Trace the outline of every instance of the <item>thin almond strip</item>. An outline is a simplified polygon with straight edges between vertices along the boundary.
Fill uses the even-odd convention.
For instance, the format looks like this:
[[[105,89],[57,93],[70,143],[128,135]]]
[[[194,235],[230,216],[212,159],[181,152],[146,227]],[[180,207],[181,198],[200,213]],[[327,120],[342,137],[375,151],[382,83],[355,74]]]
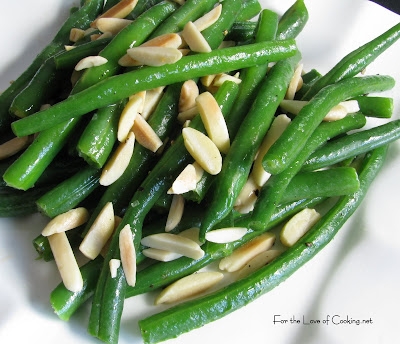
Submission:
[[[133,132],[129,132],[126,142],[120,144],[113,155],[108,161],[102,172],[99,182],[101,185],[106,186],[110,185],[116,181],[123,173],[127,167],[132,156],[134,147],[135,139],[135,135]]]
[[[64,45],[64,49],[67,51],[68,51],[72,50],[76,48],[76,46],[68,45]]]
[[[257,197],[255,193],[252,193],[247,200],[239,206],[235,206],[234,209],[238,212],[242,214],[247,214],[252,211],[253,211],[255,204],[257,200]]]
[[[177,117],[178,121],[182,123],[183,123],[188,120],[192,120],[199,112],[197,106],[194,106],[194,107],[185,111],[179,113]]]
[[[242,238],[247,232],[247,228],[241,227],[226,227],[228,228],[223,228],[215,230],[210,231],[206,233],[206,240],[209,241],[216,243],[228,243],[236,241]]]
[[[118,269],[121,265],[121,261],[118,259],[111,259],[109,262],[109,266],[110,270],[111,278],[116,278],[117,276],[117,271]]]
[[[112,237],[113,234],[118,227],[121,222],[122,222],[122,218],[118,216],[114,216],[114,227],[110,238],[107,242],[102,249],[100,253],[104,259],[107,253],[111,243]]]
[[[0,145],[0,160],[5,159],[17,153],[23,149],[29,144],[30,140],[29,136],[26,136],[22,137],[16,137]]]
[[[159,36],[158,36],[148,41],[147,41],[140,45],[142,47],[165,47],[174,48],[178,49],[181,45],[182,44],[182,40],[180,35],[176,33],[170,33]]]
[[[164,303],[168,304],[180,301],[199,294],[207,290],[218,283],[223,279],[223,274],[219,272],[200,272],[184,277],[170,285],[161,292],[156,299],[155,302],[156,305]]]
[[[218,48],[219,49],[223,49],[236,46],[236,42],[234,41],[222,41]]]
[[[194,24],[190,21],[185,25],[185,26],[182,32],[182,36],[185,41],[193,52],[211,52],[211,48],[208,43],[207,41],[201,33]]]
[[[85,35],[85,31],[81,29],[77,28],[73,28],[70,30],[70,34],[69,39],[71,42],[77,42],[82,39],[83,39]]]
[[[132,23],[132,20],[117,18],[99,18],[97,21],[97,28],[103,33],[107,32],[111,32],[112,35],[115,35],[119,33],[124,28]]]
[[[339,105],[334,106],[323,119],[323,121],[336,121],[344,118],[347,114],[347,109],[343,106],[341,104],[337,104]]]
[[[89,28],[84,31],[85,33],[85,37],[90,35],[97,31],[96,29],[89,27],[91,28]]]
[[[271,233],[265,233],[253,239],[244,245],[235,250],[231,255],[226,257],[221,260],[219,265],[219,269],[224,270],[231,272],[237,271],[245,266],[249,261],[262,252],[270,249],[273,245],[276,239],[275,234]]]
[[[229,134],[225,120],[220,108],[217,102],[211,93],[205,92],[196,97],[196,104],[200,114],[203,123],[210,138],[215,144],[220,151],[225,154],[229,151],[230,145],[230,141]]]
[[[196,173],[196,184],[201,180],[204,173],[204,169],[196,162],[195,162],[192,164],[195,169]]]
[[[305,208],[301,211],[292,217],[285,225],[282,229],[280,235],[280,239],[283,245],[290,247],[294,245],[307,231],[311,229],[314,224],[321,218],[320,214],[314,209]]]
[[[187,238],[181,237],[181,236],[169,233],[160,233],[144,237],[141,241],[142,245],[152,248],[174,252],[193,259],[199,259],[204,256],[204,252],[197,243]]]
[[[141,113],[143,112],[144,104],[146,97],[146,91],[142,91],[140,92],[139,92],[133,95],[129,96],[129,100],[133,99],[135,97],[140,97],[142,100],[142,105],[139,107],[138,112]]]
[[[197,178],[196,171],[195,167],[191,164],[188,164],[184,169],[178,176],[173,183],[171,188],[169,189],[167,193],[170,194],[182,194],[190,191],[195,189],[196,188]]]
[[[272,250],[265,251],[259,254],[249,261],[242,269],[238,271],[236,275],[237,279],[242,279],[248,276],[252,273],[258,270],[262,267],[269,263],[284,252],[283,250],[274,249],[270,249]]]
[[[113,206],[112,202],[108,202],[103,208],[98,215],[87,233],[84,238],[80,246],[79,245],[79,250],[87,257],[92,260],[96,258],[100,253],[103,248],[111,236],[114,230],[114,225],[115,223]]]
[[[165,87],[166,86],[162,86],[149,90],[147,90],[142,112],[142,116],[146,121],[155,109],[163,95],[163,91]]]
[[[88,56],[79,61],[75,67],[76,72],[77,71],[81,71],[81,70],[90,68],[102,65],[107,63],[108,61],[107,59],[101,56]]]
[[[196,106],[196,99],[199,95],[199,90],[197,84],[192,80],[188,80],[183,83],[181,90],[179,102],[179,112],[183,112],[192,108]]]
[[[220,4],[204,15],[193,22],[193,23],[200,32],[206,29],[216,22],[219,18],[221,14],[222,10],[222,5]]]
[[[124,142],[126,139],[134,124],[135,119],[139,115],[139,111],[143,104],[143,98],[139,95],[133,95],[128,102],[124,108],[122,112],[119,120],[117,136],[119,142]]]
[[[168,232],[175,228],[179,223],[181,220],[183,214],[184,208],[184,198],[180,195],[174,195],[172,199],[171,207],[170,208],[167,219],[165,229],[166,232]]]
[[[97,21],[101,18],[124,18],[134,9],[136,5],[138,0],[122,0],[93,21],[90,26],[93,28],[97,28]]]
[[[341,106],[345,107],[348,114],[351,113],[355,113],[359,111],[360,111],[360,109],[359,104],[357,100],[349,100],[347,101],[346,101],[339,103]]]
[[[197,227],[193,227],[183,231],[178,234],[179,236],[187,238],[195,242],[200,246],[201,246],[204,244],[200,242],[199,237],[200,229]]]
[[[303,64],[298,64],[295,70],[292,78],[289,84],[285,97],[285,99],[293,100],[295,96],[295,94],[299,88],[299,85],[302,85],[302,78]]]
[[[211,85],[213,81],[216,76],[216,74],[211,74],[213,75],[208,75],[200,78],[201,83],[206,87],[212,86]]]
[[[182,257],[182,255],[174,252],[158,249],[151,248],[147,248],[142,250],[143,255],[147,257],[158,261],[167,262],[175,260],[181,257]]]
[[[179,50],[175,48],[163,47],[147,47],[139,46],[127,50],[127,54],[133,59],[138,61],[141,65],[156,66],[161,66],[167,64],[172,64],[176,62],[182,58],[182,54]]]
[[[264,156],[268,151],[273,144],[281,135],[286,129],[290,125],[291,119],[283,114],[276,117],[272,123],[271,126],[261,144],[258,153],[258,155],[253,165],[253,169],[251,173],[251,176],[257,186],[262,187],[266,183],[270,176],[270,174],[264,170],[262,164],[262,160]]]
[[[136,118],[132,128],[132,131],[135,133],[137,141],[143,146],[153,152],[155,152],[161,147],[163,143],[161,140],[144,118],[139,114]]]
[[[89,213],[83,206],[78,208],[72,209],[65,213],[59,215],[54,218],[46,225],[41,234],[44,236],[49,236],[53,234],[67,231],[77,227],[87,222],[89,218]]]
[[[258,189],[257,185],[252,177],[253,176],[250,176],[241,190],[236,200],[235,201],[234,206],[240,206],[246,203],[252,194],[254,194],[257,189]]]
[[[119,245],[121,260],[122,265],[126,280],[128,285],[134,287],[136,282],[136,254],[134,245],[133,241],[133,237],[129,223],[120,231],[119,238]]]
[[[186,128],[190,126],[191,120],[186,120],[183,124],[183,128]]]
[[[182,6],[183,4],[184,6],[185,1],[186,0],[173,0],[174,2]]]
[[[46,110],[50,108],[51,106],[51,104],[45,103],[47,104],[42,104],[40,108],[40,111]]]
[[[78,292],[82,290],[83,286],[83,279],[76,260],[66,234],[63,232],[61,233],[56,233],[49,236],[48,239],[53,255],[65,287],[72,292]]]
[[[218,87],[219,87],[226,81],[231,81],[237,83],[235,84],[239,84],[243,81],[241,79],[235,76],[232,76],[228,74],[222,73],[216,75],[211,84],[211,86]]]

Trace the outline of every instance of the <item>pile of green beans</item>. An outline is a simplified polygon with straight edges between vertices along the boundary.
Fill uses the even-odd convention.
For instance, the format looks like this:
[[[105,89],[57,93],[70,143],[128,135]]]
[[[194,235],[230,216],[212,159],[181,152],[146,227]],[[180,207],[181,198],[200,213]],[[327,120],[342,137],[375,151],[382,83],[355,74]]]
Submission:
[[[88,333],[107,343],[117,344],[125,299],[165,287],[222,259],[261,234],[271,230],[305,208],[327,209],[319,221],[296,243],[271,262],[252,274],[206,296],[180,304],[138,322],[145,343],[155,343],[169,339],[218,319],[243,306],[272,289],[291,275],[326,246],[361,203],[370,185],[382,166],[390,143],[400,138],[400,119],[363,131],[369,117],[389,119],[393,113],[393,99],[368,94],[390,90],[396,81],[387,75],[357,76],[373,61],[400,38],[400,23],[347,55],[324,76],[314,69],[302,76],[302,86],[294,98],[309,101],[262,158],[262,167],[272,175],[264,185],[252,191],[258,197],[251,212],[240,214],[235,202],[247,181],[260,146],[279,110],[295,71],[302,57],[296,42],[310,16],[304,0],[295,0],[282,16],[270,10],[262,9],[258,0],[186,0],[182,5],[170,0],[138,0],[136,7],[125,18],[133,21],[113,37],[90,41],[88,35],[67,52],[63,45],[69,45],[69,33],[72,28],[88,29],[97,17],[117,4],[119,0],[82,0],[80,8],[71,9],[70,16],[52,41],[14,83],[0,95],[0,133],[4,142],[12,138],[31,135],[31,142],[25,150],[0,162],[0,217],[27,216],[37,212],[51,219],[76,207],[86,207],[91,213],[86,223],[66,233],[72,249],[77,249],[105,205],[112,202],[114,214],[122,218],[109,241],[107,251],[80,267],[84,287],[78,292],[69,291],[62,281],[51,293],[50,302],[58,318],[68,321],[88,299],[91,303]],[[223,159],[221,172],[216,177],[204,172],[195,189],[184,194],[185,210],[180,223],[170,232],[177,234],[188,228],[198,227],[204,256],[196,260],[184,256],[169,262],[157,262],[146,257],[141,237],[164,232],[172,197],[167,191],[184,168],[195,161],[186,148],[177,119],[182,85],[186,80],[195,80],[200,91],[211,90],[226,122],[231,147]],[[130,95],[162,86],[165,88],[147,123],[164,144],[161,150],[154,153],[137,143],[126,169],[114,183],[106,187],[99,184],[103,168],[117,147],[117,134],[120,117]],[[165,34],[181,32],[189,21],[193,22],[221,3],[223,11],[218,19],[201,33],[213,51],[206,53],[190,53],[174,63],[156,67],[124,68],[117,63],[128,49]],[[136,286],[128,286],[122,266],[115,277],[110,276],[110,259],[121,259],[118,235],[127,224],[131,230],[138,268]],[[206,240],[208,231],[226,227],[243,227],[248,229],[243,237],[233,242],[218,244]],[[322,122],[324,117],[335,105],[346,100],[357,100],[361,110],[336,121]],[[97,55],[108,59],[105,64],[85,70],[73,86],[68,82],[74,67],[83,57]],[[200,77],[216,74],[240,72],[240,84],[229,79],[216,89],[201,85]],[[39,234],[32,243],[40,258],[47,262],[54,260],[48,238]],[[201,116],[197,115],[185,125],[207,135]],[[219,50],[223,40],[235,40],[235,46]],[[39,110],[44,103],[53,103],[51,107]]]

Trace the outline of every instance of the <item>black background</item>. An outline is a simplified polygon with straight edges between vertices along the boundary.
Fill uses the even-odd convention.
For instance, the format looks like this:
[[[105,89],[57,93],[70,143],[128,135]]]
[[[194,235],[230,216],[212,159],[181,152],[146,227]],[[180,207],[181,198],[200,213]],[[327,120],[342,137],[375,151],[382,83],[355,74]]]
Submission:
[[[400,14],[400,1],[398,0],[373,0],[373,2],[377,3],[399,14]]]

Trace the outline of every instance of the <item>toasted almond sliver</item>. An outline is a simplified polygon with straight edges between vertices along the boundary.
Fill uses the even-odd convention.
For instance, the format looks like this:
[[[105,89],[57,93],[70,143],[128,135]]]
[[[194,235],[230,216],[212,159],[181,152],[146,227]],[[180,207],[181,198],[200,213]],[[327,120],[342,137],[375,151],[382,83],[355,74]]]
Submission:
[[[126,142],[120,144],[113,155],[109,160],[103,170],[100,179],[99,183],[104,186],[110,185],[116,181],[123,173],[128,165],[133,153],[134,146],[135,140],[135,136],[133,132],[129,132]]]
[[[133,59],[138,61],[141,64],[151,66],[161,66],[167,64],[172,64],[176,62],[182,58],[182,54],[179,50],[175,48],[161,47],[147,47],[139,46],[127,50],[127,54]]]
[[[234,209],[238,212],[242,214],[247,214],[252,211],[253,211],[255,204],[257,200],[257,197],[255,193],[252,193],[247,200],[239,206],[235,206]]]
[[[223,228],[215,230],[210,231],[206,233],[206,240],[209,241],[216,243],[228,243],[233,242],[242,238],[247,232],[247,228],[241,227],[226,227],[228,228]]]
[[[165,87],[166,86],[162,86],[149,90],[147,90],[142,112],[142,116],[146,121],[153,112],[158,104],[160,100],[163,95],[163,91]]]
[[[201,80],[200,78],[202,84],[206,87],[212,86],[211,85],[213,81],[216,76],[216,74],[211,74],[213,75],[209,75],[202,77],[201,76]]]
[[[244,245],[235,250],[231,255],[224,258],[220,261],[219,267],[221,270],[225,270],[229,272],[233,272],[238,270],[242,268],[253,258],[262,252],[270,249],[273,245],[276,239],[275,234],[271,233],[265,233],[253,239]]]
[[[163,303],[168,303],[166,304],[177,302],[196,295],[205,291],[213,286],[223,279],[223,274],[219,272],[199,272],[188,276],[184,277],[170,285],[161,292],[156,299],[155,302],[156,305]]]
[[[130,67],[139,66],[141,65],[138,61],[133,59],[127,54],[125,54],[118,60],[118,64],[123,67]]]
[[[70,34],[69,39],[71,42],[76,42],[84,38],[85,34],[85,31],[81,29],[77,28],[73,28],[70,30]]]
[[[193,227],[183,231],[178,234],[179,236],[187,238],[195,242],[200,246],[202,246],[203,243],[200,242],[199,237],[200,229],[197,227]]]
[[[294,245],[321,217],[319,213],[314,209],[305,208],[301,211],[292,217],[285,225],[282,229],[280,235],[280,239],[283,245],[290,247]]]
[[[196,179],[197,181],[196,171],[195,167],[191,164],[188,164],[175,180],[172,185],[172,187],[168,190],[167,194],[182,194],[195,189],[196,187]]]
[[[87,222],[89,218],[89,213],[83,206],[78,208],[72,209],[65,213],[59,215],[52,219],[45,227],[42,232],[42,236],[49,236],[53,234],[58,233],[64,232],[77,227]]]
[[[190,21],[185,25],[185,26],[182,32],[182,36],[192,51],[197,52],[211,52],[211,48],[208,43],[207,41],[201,33],[194,24]]]
[[[223,49],[231,47],[233,47],[237,44],[236,43],[235,41],[222,41],[218,48],[219,49]]]
[[[226,81],[231,81],[237,83],[235,84],[240,84],[242,80],[240,78],[223,73],[219,74],[217,74],[215,78],[213,80],[211,86],[219,87]]]
[[[172,199],[171,207],[170,208],[166,223],[165,230],[167,232],[171,231],[173,229],[178,225],[181,220],[183,214],[184,206],[184,198],[180,195],[174,195]]]
[[[323,121],[336,121],[342,119],[347,116],[347,111],[345,107],[340,104],[338,104],[332,108],[324,118]]]
[[[22,137],[16,137],[0,145],[0,160],[5,159],[17,153],[27,146],[28,145],[30,140],[29,136],[26,136]]]
[[[192,120],[199,112],[196,105],[194,107],[178,114],[177,118],[179,122],[183,123],[188,120]]]
[[[105,245],[111,236],[114,230],[114,223],[115,225],[113,205],[112,202],[108,202],[103,208],[98,215],[87,233],[84,238],[80,246],[79,245],[79,250],[87,257],[92,260],[96,258],[100,253],[102,249]]]
[[[97,21],[97,28],[103,33],[107,32],[111,32],[114,35],[118,34],[124,28],[132,23],[132,20],[117,18],[99,18]]]
[[[121,264],[121,261],[118,259],[111,259],[109,262],[109,266],[110,270],[111,278],[116,278],[117,276],[117,271]]]
[[[101,39],[110,38],[114,35],[110,32],[104,32],[104,33],[100,35],[97,39]]]
[[[186,120],[183,124],[183,128],[186,128],[190,126],[191,120]]]
[[[292,78],[289,84],[285,97],[285,99],[293,100],[295,96],[295,94],[297,90],[299,85],[302,81],[299,81],[303,79],[302,78],[301,76],[303,68],[303,64],[298,64],[295,70]]]
[[[101,18],[124,18],[133,10],[136,5],[138,0],[122,0],[115,5],[100,16],[94,21],[90,24],[92,28],[97,28],[97,21]]]
[[[304,106],[308,104],[308,101],[294,100],[289,100],[285,99],[281,101],[280,106],[283,111],[288,112],[292,114],[297,115],[301,110]]]
[[[73,252],[67,237],[63,231],[62,233],[56,233],[49,236],[48,239],[53,255],[62,279],[65,287],[72,292],[78,292],[82,290],[83,286],[83,281],[81,273]]]
[[[149,258],[160,261],[165,262],[166,262],[178,259],[178,258],[182,257],[182,255],[174,252],[163,250],[151,248],[147,248],[147,249],[142,250],[143,255]]]
[[[119,245],[121,260],[122,265],[126,280],[128,285],[134,287],[136,282],[136,254],[132,234],[129,223],[120,231],[119,238]]]
[[[101,254],[104,259],[106,255],[110,246],[112,238],[112,235],[109,240],[107,242],[103,247],[100,254]],[[113,234],[119,225],[122,221],[122,218],[118,216],[114,216],[114,228],[112,234]]]
[[[101,34],[94,34],[90,35],[91,42],[92,41],[94,41],[98,39],[103,35]]]
[[[142,100],[142,104],[139,108],[138,110],[140,114],[141,113],[143,112],[144,104],[146,96],[146,91],[142,91],[140,92],[139,92],[133,95],[129,96],[129,100],[133,99],[132,98],[136,97],[136,96],[141,98]]]
[[[182,134],[184,139],[184,143],[186,148],[190,154],[203,169],[207,172],[213,175],[217,174],[221,171],[222,165],[222,158],[220,153],[216,145],[205,135],[199,131],[189,127],[182,130]]]
[[[181,90],[179,102],[179,112],[183,112],[192,108],[195,107],[196,103],[195,101],[196,99],[199,95],[199,90],[197,84],[192,80],[188,80],[183,83]]]
[[[195,259],[199,259],[204,256],[204,252],[197,243],[187,238],[181,237],[181,236],[169,233],[160,233],[144,237],[141,241],[142,245],[149,247],[168,251],[178,253],[190,258]]]
[[[273,144],[281,135],[286,129],[290,125],[291,119],[285,115],[278,115],[274,120],[271,125],[271,126],[261,144],[258,153],[258,155],[253,165],[253,169],[251,175],[256,185],[262,187],[266,183],[270,176],[270,174],[264,170],[262,164],[262,160],[264,156]]]
[[[76,46],[68,45],[64,45],[64,49],[67,51],[68,51],[72,50],[76,48]]]
[[[194,166],[196,173],[196,184],[201,180],[204,173],[204,169],[196,162],[195,161],[192,165]]]
[[[191,50],[189,49],[181,48],[177,49],[182,53],[182,56],[185,56],[189,54]]]
[[[208,92],[204,92],[196,98],[196,104],[200,114],[203,123],[210,138],[215,144],[222,153],[227,154],[230,147],[230,142],[229,135],[226,123],[223,115],[219,106],[217,102],[212,94]]]
[[[340,103],[338,103],[342,106],[346,108],[347,113],[355,113],[359,111],[360,111],[360,109],[359,104],[357,100],[347,100],[349,101],[345,101]]]
[[[252,273],[258,270],[262,267],[269,263],[278,256],[283,253],[283,250],[274,249],[270,249],[272,250],[265,251],[259,254],[249,261],[242,269],[238,271],[237,275],[237,279],[242,279],[248,276]]]
[[[46,110],[50,108],[51,106],[51,104],[42,104],[40,108],[40,111]]]
[[[254,194],[258,187],[257,186],[253,178],[250,176],[241,190],[236,200],[235,201],[234,206],[241,206],[241,205],[246,203],[251,195]]]
[[[200,32],[211,26],[213,24],[218,20],[221,14],[222,10],[222,6],[220,3],[219,5],[195,21],[193,23]]]
[[[139,115],[139,111],[142,106],[143,102],[143,98],[139,95],[133,95],[128,102],[124,108],[122,112],[119,120],[118,129],[117,135],[118,141],[123,142],[125,141],[134,124],[135,119]]]
[[[161,147],[163,143],[161,140],[144,118],[139,114],[136,118],[132,130],[136,136],[137,141],[143,146],[153,152],[155,152]]]
[[[90,68],[102,65],[107,63],[108,61],[107,59],[101,56],[88,56],[79,61],[75,67],[76,72],[77,71],[81,71],[81,70]]]
[[[178,49],[182,43],[182,40],[180,35],[176,33],[169,33],[154,38],[140,45],[142,47],[165,47],[174,48]]]

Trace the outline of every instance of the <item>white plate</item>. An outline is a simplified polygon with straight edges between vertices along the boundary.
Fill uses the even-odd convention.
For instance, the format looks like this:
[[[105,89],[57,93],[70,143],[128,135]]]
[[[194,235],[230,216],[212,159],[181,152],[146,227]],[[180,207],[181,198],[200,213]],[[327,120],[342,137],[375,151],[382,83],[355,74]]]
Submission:
[[[184,335],[168,343],[264,343],[271,342],[283,344],[342,343],[362,342],[371,344],[396,342],[398,335],[398,317],[400,281],[398,266],[400,262],[400,230],[398,222],[400,181],[400,142],[391,145],[386,164],[371,188],[364,203],[333,241],[314,259],[303,267],[284,283],[248,306],[200,329]],[[0,247],[0,343],[100,343],[86,333],[89,305],[87,305],[66,323],[60,320],[53,314],[49,301],[49,294],[60,281],[54,264],[35,260],[36,256],[30,241],[38,235],[46,220],[37,215],[23,219],[0,219],[1,234]],[[306,69],[315,68],[324,73],[347,53],[391,27],[399,21],[399,16],[364,0],[307,0],[311,20],[298,40]],[[9,81],[17,77],[47,43],[67,16],[69,7],[79,2],[71,0],[3,1],[0,16],[0,31],[2,35],[0,70],[0,89],[5,89]],[[137,320],[160,310],[151,305],[154,295],[131,298],[126,303],[121,328],[120,343],[141,343]],[[390,74],[400,81],[399,57],[400,43],[397,43],[367,69],[368,73]],[[299,320],[324,319],[338,315],[342,319],[372,319],[373,323],[368,325],[344,324],[312,324],[273,323],[274,315],[284,319],[294,317]],[[281,14],[292,4],[292,0],[266,0],[260,2]],[[396,97],[394,118],[399,119],[400,87],[397,87],[387,95]],[[375,119],[368,121],[375,126],[384,121]]]

